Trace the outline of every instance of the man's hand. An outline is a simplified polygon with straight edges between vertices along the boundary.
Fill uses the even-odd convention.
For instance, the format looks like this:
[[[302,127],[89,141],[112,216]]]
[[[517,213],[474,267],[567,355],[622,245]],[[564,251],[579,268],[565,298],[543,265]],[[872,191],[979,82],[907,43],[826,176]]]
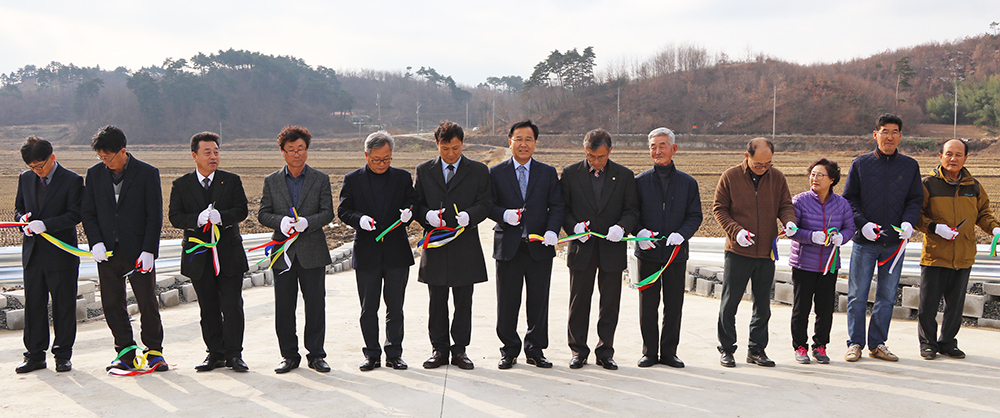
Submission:
[[[282,234],[286,236],[290,236],[294,233],[292,225],[294,219],[290,217],[286,216],[281,219],[279,229]]]
[[[504,211],[503,217],[505,222],[513,226],[516,226],[520,224],[520,217],[521,217],[519,209],[508,209]]]
[[[1000,235],[1000,227],[995,227],[992,231],[993,236]]]
[[[470,219],[469,214],[464,211],[460,211],[456,217],[457,224],[461,227],[465,227],[469,225]]]
[[[544,235],[543,245],[548,246],[555,246],[558,241],[558,236],[556,232],[552,231],[546,231]]]
[[[293,220],[291,224],[295,231],[302,233],[308,228],[309,224],[307,218],[301,216],[297,222]]]
[[[899,238],[902,240],[908,240],[912,237],[913,233],[913,226],[908,222],[902,222],[901,226],[902,232],[899,233]]]
[[[797,231],[797,226],[795,222],[794,221],[790,221],[786,223],[785,229],[785,233],[786,237],[790,237],[794,236]]]
[[[442,217],[444,209],[439,209],[437,210],[431,210],[427,212],[425,218],[429,225],[435,228],[443,226],[444,224],[442,220]]]
[[[40,234],[46,231],[46,227],[43,221],[38,220],[34,220],[29,222],[27,226],[28,231],[33,234]]]
[[[609,230],[606,236],[607,240],[614,242],[620,242],[623,237],[625,233],[623,228],[618,225],[613,225]]]
[[[955,239],[959,234],[957,230],[948,226],[949,225],[938,223],[935,228],[935,233],[945,239],[951,241]]]
[[[673,232],[667,237],[666,242],[666,246],[674,246],[681,245],[685,240],[683,236],[676,232]]]
[[[400,218],[399,218],[401,223],[405,223],[409,222],[412,217],[412,211],[410,208],[400,209]]]
[[[103,262],[109,260],[106,253],[107,251],[103,243],[99,242],[91,246],[92,257],[96,263]]]
[[[209,213],[208,219],[210,223],[214,224],[215,225],[220,225],[222,224],[221,213],[217,210],[213,208]]]
[[[136,268],[140,273],[145,274],[151,271],[154,267],[154,258],[152,254],[144,251],[140,255],[136,262]]]
[[[376,221],[372,218],[364,214],[360,219],[360,228],[366,231],[371,231],[375,230]]]
[[[838,232],[836,232],[831,236],[831,241],[835,246],[839,246],[843,245],[843,238],[844,238],[842,234]]]
[[[18,222],[24,223],[28,223],[31,215],[31,213],[30,212],[21,216],[18,220]],[[30,236],[32,235],[26,224],[23,226],[21,226],[21,228],[25,236]]]
[[[862,235],[867,239],[874,242],[879,238],[880,234],[880,229],[879,225],[871,222],[867,222],[862,228]]]
[[[210,214],[211,210],[207,208],[206,209],[199,213],[198,217],[197,218],[197,225],[198,227],[202,227],[209,222]]]
[[[574,235],[583,233],[588,231],[589,223],[591,222],[587,221],[585,222],[581,222],[577,223],[574,227]],[[579,243],[584,243],[589,239],[589,235],[578,238]]]
[[[754,242],[752,239],[755,235],[744,229],[741,229],[737,234],[736,239],[737,243],[742,247],[748,247],[754,244]]]
[[[647,250],[655,248],[655,241],[639,240],[637,244],[641,250]],[[636,235],[641,238],[653,238],[659,233],[650,231],[644,228]]]
[[[811,240],[813,244],[825,246],[826,242],[826,235],[824,231],[814,231],[811,235]]]

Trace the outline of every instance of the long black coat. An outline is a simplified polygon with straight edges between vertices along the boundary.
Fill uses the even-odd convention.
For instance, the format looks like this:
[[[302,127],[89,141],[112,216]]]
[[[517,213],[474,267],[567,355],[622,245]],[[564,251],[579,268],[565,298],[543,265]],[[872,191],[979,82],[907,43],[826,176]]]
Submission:
[[[57,165],[51,177],[51,182],[40,207],[36,200],[36,184],[38,177],[33,171],[29,170],[22,173],[19,178],[15,204],[15,220],[27,213],[33,213],[29,220],[40,220],[44,222],[48,234],[70,245],[77,246],[77,234],[75,226],[81,221],[80,209],[84,189],[83,178],[74,172]],[[47,267],[62,269],[77,269],[80,262],[79,258],[60,249],[39,236],[33,235],[23,237],[22,252],[22,266],[26,268],[34,255],[36,261],[32,264],[43,263]]]
[[[563,226],[567,235],[574,235],[574,227],[578,222],[590,221],[590,230],[605,235],[610,227],[617,224],[623,228],[626,234],[633,230],[638,221],[638,200],[634,173],[627,168],[609,160],[602,176],[605,180],[601,200],[597,202],[590,179],[593,175],[589,171],[589,166],[586,160],[564,167],[561,178],[562,192],[566,207]],[[567,256],[567,266],[573,270],[584,270],[589,262],[595,247],[600,246],[600,269],[605,270],[622,270],[626,269],[627,251],[627,242],[613,242],[592,236],[587,242],[581,244],[578,240],[570,241]]]
[[[217,169],[209,189],[210,200],[206,202],[203,187],[194,171],[173,180],[168,207],[168,218],[174,227],[184,230],[182,248],[186,250],[199,244],[189,242],[188,238],[193,237],[210,243],[210,231],[202,232],[202,228],[197,225],[197,217],[210,203],[214,203],[214,208],[219,211],[222,219],[219,242],[216,247],[220,266],[220,276],[237,276],[249,270],[246,253],[243,247],[239,224],[248,217],[248,203],[241,180],[238,175]],[[211,263],[212,251],[205,251],[198,254],[190,254],[182,253],[181,266],[181,274],[194,280],[200,279],[205,271],[205,263]]]
[[[103,243],[108,251],[115,251],[112,257],[122,257],[133,263],[142,252],[148,252],[157,258],[163,219],[161,186],[158,169],[128,154],[129,158],[122,182],[119,199],[115,202],[114,187],[111,173],[101,161],[87,169],[86,183],[81,212],[84,230],[91,246],[97,243]],[[116,241],[120,244],[116,250],[114,246]]]
[[[406,226],[416,218],[416,207],[412,209],[414,216],[409,222],[398,226],[386,235],[380,243],[374,240],[383,231],[399,219],[400,214],[399,210],[415,205],[416,199],[410,173],[401,169],[390,167],[385,174],[387,177],[383,211],[376,211],[372,190],[366,174],[367,165],[345,175],[340,194],[340,202],[338,208],[338,215],[341,221],[355,229],[355,236],[352,260],[352,267],[359,270],[376,269],[383,267],[392,268],[406,267],[414,264],[412,251],[410,247],[406,230]],[[376,220],[376,230],[366,231],[360,227],[360,218],[366,215]]]

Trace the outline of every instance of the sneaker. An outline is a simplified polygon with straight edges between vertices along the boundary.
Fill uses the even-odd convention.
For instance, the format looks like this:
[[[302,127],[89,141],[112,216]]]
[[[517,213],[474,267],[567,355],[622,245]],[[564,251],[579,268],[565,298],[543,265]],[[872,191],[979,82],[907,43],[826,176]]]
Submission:
[[[898,361],[898,357],[891,352],[884,344],[880,344],[874,349],[870,350],[870,357],[879,359],[887,361]]]
[[[956,359],[962,359],[966,357],[966,354],[956,346],[950,349],[941,351],[940,353]]]
[[[935,349],[928,347],[924,347],[926,348],[921,348],[920,353],[921,357],[926,360],[934,360],[936,357],[937,352]]]
[[[827,364],[831,361],[826,352],[826,345],[821,345],[816,347],[812,349],[812,354],[818,364]]]
[[[798,346],[795,350],[795,359],[798,363],[803,364],[809,364],[810,361],[807,349],[803,346]]]
[[[845,355],[845,360],[848,362],[857,362],[861,357],[861,346],[858,344],[851,344],[848,349]]]

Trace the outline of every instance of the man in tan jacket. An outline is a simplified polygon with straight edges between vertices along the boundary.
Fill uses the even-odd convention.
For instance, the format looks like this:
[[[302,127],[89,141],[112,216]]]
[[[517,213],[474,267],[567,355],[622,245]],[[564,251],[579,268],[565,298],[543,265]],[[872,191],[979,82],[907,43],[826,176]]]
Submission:
[[[775,270],[772,255],[772,243],[779,233],[776,219],[786,226],[786,234],[790,236],[795,233],[795,215],[789,190],[783,173],[772,167],[773,144],[765,138],[754,138],[748,143],[745,159],[740,165],[730,168],[722,174],[716,191],[713,209],[714,216],[726,233],[724,274],[718,325],[719,350],[721,354],[720,362],[723,367],[735,367],[736,333],[735,316],[749,279],[752,285],[753,311],[750,327],[747,362],[773,368],[775,363],[766,356],[764,350],[768,342],[768,321],[770,317],[770,294]]]

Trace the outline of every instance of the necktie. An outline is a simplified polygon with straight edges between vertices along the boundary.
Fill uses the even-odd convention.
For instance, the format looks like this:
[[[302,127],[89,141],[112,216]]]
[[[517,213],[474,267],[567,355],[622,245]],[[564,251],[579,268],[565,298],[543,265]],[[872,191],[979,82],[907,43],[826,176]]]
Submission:
[[[207,177],[202,180],[203,186],[203,188],[207,190],[209,188],[210,184],[210,179]]]
[[[518,181],[520,188],[522,199],[526,199],[527,183],[527,170],[525,166],[522,165],[517,168],[517,173]]]
[[[453,176],[454,174],[454,165],[450,163],[447,167],[447,172],[445,180],[446,184],[448,184]]]

